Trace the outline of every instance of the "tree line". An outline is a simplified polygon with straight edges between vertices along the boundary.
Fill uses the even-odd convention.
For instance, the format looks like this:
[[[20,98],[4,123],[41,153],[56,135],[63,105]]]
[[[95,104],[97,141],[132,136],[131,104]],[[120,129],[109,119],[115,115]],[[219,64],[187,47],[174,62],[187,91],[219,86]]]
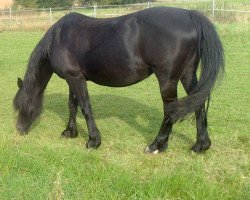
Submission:
[[[14,0],[14,6],[17,7],[32,8],[36,8],[63,7],[76,5],[77,6],[98,4],[101,5],[111,5],[111,4],[115,5],[122,4],[126,4],[141,3],[149,1],[150,0]]]

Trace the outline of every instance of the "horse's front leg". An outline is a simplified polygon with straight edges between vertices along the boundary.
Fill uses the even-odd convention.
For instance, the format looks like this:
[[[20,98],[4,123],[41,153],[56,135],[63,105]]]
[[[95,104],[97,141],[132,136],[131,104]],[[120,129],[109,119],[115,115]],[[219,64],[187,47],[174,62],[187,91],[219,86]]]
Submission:
[[[77,137],[78,133],[76,123],[76,118],[78,102],[74,94],[70,88],[69,89],[69,98],[68,102],[69,112],[69,119],[67,127],[62,133],[61,135],[64,137],[69,138],[73,138]]]
[[[87,85],[85,77],[80,73],[79,74],[74,76],[72,75],[66,77],[66,80],[70,88],[75,95],[78,101],[78,103],[84,116],[86,120],[88,130],[89,134],[89,140],[86,145],[87,148],[95,148],[99,147],[101,143],[101,139],[99,130],[97,129],[96,124],[93,117],[91,106],[89,101],[89,97],[87,89]]]

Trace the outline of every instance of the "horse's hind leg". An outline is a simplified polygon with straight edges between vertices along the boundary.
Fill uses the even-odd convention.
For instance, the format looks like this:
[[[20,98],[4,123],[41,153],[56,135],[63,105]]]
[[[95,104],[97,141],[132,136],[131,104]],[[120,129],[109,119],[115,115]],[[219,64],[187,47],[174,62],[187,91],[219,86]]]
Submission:
[[[76,118],[78,102],[74,94],[70,88],[69,89],[69,98],[68,102],[69,110],[69,121],[66,129],[62,132],[62,136],[68,138],[73,138],[77,137],[78,134],[76,124]]]
[[[163,73],[159,74],[155,73],[159,83],[161,95],[163,101],[164,111],[164,117],[159,131],[154,141],[150,146],[146,148],[145,153],[157,153],[165,151],[168,145],[168,141],[170,132],[171,132],[173,123],[169,120],[169,113],[167,113],[165,108],[167,107],[169,103],[174,101],[177,100],[177,87],[178,79],[172,79],[167,80],[167,76],[168,77],[166,73]]]
[[[193,147],[191,149],[194,151],[199,153],[206,150],[210,148],[211,144],[211,141],[208,134],[207,127],[207,113],[205,109],[205,103],[195,112],[196,118],[197,136],[197,140]],[[181,78],[181,82],[182,82],[184,88],[188,95],[190,94],[197,84],[198,82],[196,72],[198,66],[198,62],[196,62],[196,64],[191,67],[187,68],[187,69],[184,73]]]
[[[87,143],[87,148],[95,148],[99,147],[101,143],[101,139],[99,131],[96,126],[92,113],[91,105],[90,105],[86,81],[85,77],[80,73],[77,75],[70,75],[66,77],[66,80],[69,86],[72,91],[76,96],[78,101],[78,103],[84,116],[86,120],[87,125],[89,134],[89,140]]]

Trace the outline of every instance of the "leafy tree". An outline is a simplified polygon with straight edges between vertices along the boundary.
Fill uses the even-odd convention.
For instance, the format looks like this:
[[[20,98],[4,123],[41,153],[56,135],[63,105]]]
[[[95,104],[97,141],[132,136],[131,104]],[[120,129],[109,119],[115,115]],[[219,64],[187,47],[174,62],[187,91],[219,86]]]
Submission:
[[[14,0],[14,6],[19,7],[19,6],[27,8],[34,8],[38,7],[40,8],[59,7],[65,7],[75,5],[82,5],[86,4],[91,5],[95,4],[100,5],[109,5],[116,4],[114,5],[123,4],[127,4],[140,3],[150,1],[150,0],[18,0]],[[152,1],[154,1],[155,0],[151,0]]]
[[[33,8],[37,7],[37,0],[14,0],[13,3],[14,3],[14,7],[20,7],[29,8]]]
[[[37,3],[38,7],[42,8],[57,7],[61,7],[72,6],[74,2],[74,0],[37,0]]]
[[[151,1],[156,1],[154,0],[76,0],[75,2],[80,5],[87,4],[94,5],[92,4],[106,5],[110,5],[114,4],[116,5],[121,4],[119,5],[124,4],[128,4],[141,3]]]
[[[129,4],[142,3],[150,1],[151,0],[112,0],[112,3],[115,4]]]

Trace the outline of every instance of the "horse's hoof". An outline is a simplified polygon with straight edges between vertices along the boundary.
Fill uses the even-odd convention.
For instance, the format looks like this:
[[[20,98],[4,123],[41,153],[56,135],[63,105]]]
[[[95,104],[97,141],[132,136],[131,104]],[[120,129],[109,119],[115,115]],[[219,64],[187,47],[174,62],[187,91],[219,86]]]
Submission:
[[[168,145],[168,144],[167,142],[160,144],[159,142],[155,142],[153,143],[149,146],[146,148],[144,152],[147,154],[157,154],[163,152],[167,149]]]
[[[152,150],[148,147],[147,147],[144,152],[146,154],[158,154],[159,152],[158,148],[157,150]]]
[[[208,140],[204,141],[197,141],[193,147],[192,146],[191,150],[197,153],[201,153],[204,152],[210,148],[211,144],[211,142],[209,138]]]
[[[61,137],[68,138],[75,138],[79,135],[78,134],[77,130],[73,130],[75,131],[67,129],[63,131],[61,135]]]
[[[88,141],[86,144],[86,148],[91,149],[96,149],[101,145],[101,141],[100,140],[96,140],[94,141]]]
[[[28,132],[24,131],[20,131],[18,130],[19,135],[23,136],[28,134]]]

